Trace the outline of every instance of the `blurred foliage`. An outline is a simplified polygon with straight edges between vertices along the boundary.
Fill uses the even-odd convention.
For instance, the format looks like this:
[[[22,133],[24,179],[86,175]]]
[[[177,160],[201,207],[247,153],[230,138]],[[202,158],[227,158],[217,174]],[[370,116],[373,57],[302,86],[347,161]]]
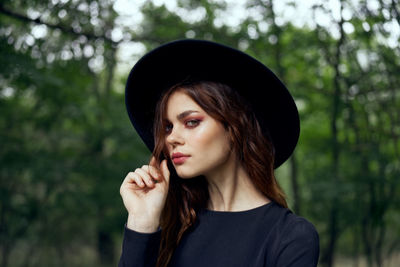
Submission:
[[[178,0],[176,10],[146,0],[140,5],[140,13],[131,14],[142,18],[136,25],[122,24],[113,0],[84,0],[15,1],[7,0],[0,3],[0,142],[0,266],[115,266],[118,260],[126,214],[119,193],[119,187],[126,173],[146,163],[150,154],[131,126],[125,110],[123,90],[128,70],[117,71],[123,60],[117,55],[129,44],[140,44],[147,50],[167,41],[184,38],[193,38],[213,40],[238,48],[254,56],[271,68],[286,84],[298,104],[301,120],[301,134],[298,146],[290,160],[277,170],[277,176],[285,189],[292,209],[315,224],[321,239],[320,266],[339,265],[342,259],[347,259],[354,267],[365,261],[368,266],[396,266],[400,262],[392,262],[400,249],[400,180],[400,91],[399,6],[396,0],[376,1],[373,9],[369,1],[337,1],[340,8],[339,16],[323,2],[312,7],[311,26],[300,27],[289,21],[284,21],[281,13],[277,12],[277,1],[248,0],[246,8],[250,15],[234,27],[223,23],[230,6],[223,1],[208,1]],[[318,24],[318,15],[332,19],[329,26]],[[287,10],[299,8],[300,0],[285,3]]]

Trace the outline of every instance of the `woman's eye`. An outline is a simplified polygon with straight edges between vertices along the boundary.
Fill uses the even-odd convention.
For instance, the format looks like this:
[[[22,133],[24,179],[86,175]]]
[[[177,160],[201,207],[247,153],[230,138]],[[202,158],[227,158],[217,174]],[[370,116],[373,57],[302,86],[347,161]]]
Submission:
[[[200,121],[198,120],[190,120],[186,122],[186,125],[190,127],[192,127],[197,126]]]
[[[171,131],[172,127],[170,124],[168,125],[166,125],[165,128],[165,132],[168,133]]]
[[[193,120],[189,120],[184,122],[186,127],[192,128],[196,127],[200,122],[200,120],[194,119]],[[171,124],[166,124],[164,127],[165,133],[169,134],[172,130],[173,129],[173,125]]]

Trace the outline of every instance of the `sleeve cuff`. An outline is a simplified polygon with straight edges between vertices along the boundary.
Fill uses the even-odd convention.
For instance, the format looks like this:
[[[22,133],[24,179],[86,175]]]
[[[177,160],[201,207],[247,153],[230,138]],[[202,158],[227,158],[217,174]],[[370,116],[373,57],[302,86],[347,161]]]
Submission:
[[[119,266],[128,267],[138,266],[142,267],[146,266],[154,266],[157,260],[161,238],[161,229],[159,228],[156,232],[152,233],[143,233],[135,231],[126,227],[126,223],[124,229],[124,234],[122,248],[122,252],[120,260]]]

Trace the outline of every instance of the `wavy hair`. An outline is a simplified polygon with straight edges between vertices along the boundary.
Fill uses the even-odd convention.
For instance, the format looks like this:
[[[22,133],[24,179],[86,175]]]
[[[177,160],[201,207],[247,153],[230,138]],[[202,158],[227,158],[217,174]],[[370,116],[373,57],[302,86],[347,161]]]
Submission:
[[[170,184],[165,206],[162,212],[160,220],[161,234],[161,240],[156,267],[166,267],[170,261],[173,254],[184,234],[196,221],[197,212],[202,208],[206,208],[209,199],[208,184],[204,176],[199,176],[188,179],[181,179],[177,174],[171,162],[165,142],[166,110],[169,97],[175,92],[179,91],[188,95],[210,116],[221,123],[228,132],[233,150],[237,158],[243,165],[257,189],[268,198],[284,207],[287,207],[285,196],[274,176],[274,148],[271,142],[264,134],[251,108],[237,92],[225,84],[208,81],[199,81],[195,82],[184,82],[175,85],[165,91],[157,104],[153,129],[155,144],[153,154],[159,165],[162,160],[166,158],[170,172]]]

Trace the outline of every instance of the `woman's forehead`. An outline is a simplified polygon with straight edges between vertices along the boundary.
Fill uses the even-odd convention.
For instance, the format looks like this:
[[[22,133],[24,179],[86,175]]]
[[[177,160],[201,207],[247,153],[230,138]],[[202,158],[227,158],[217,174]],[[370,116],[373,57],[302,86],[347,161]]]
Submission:
[[[176,117],[180,115],[181,115],[182,118],[183,115],[187,115],[190,113],[203,113],[204,111],[190,96],[185,93],[181,91],[176,91],[170,96],[167,102],[166,109],[166,118],[169,119],[180,119]]]

